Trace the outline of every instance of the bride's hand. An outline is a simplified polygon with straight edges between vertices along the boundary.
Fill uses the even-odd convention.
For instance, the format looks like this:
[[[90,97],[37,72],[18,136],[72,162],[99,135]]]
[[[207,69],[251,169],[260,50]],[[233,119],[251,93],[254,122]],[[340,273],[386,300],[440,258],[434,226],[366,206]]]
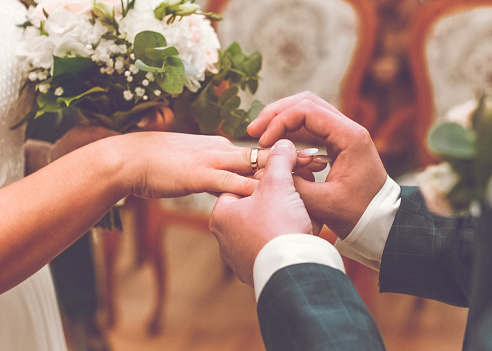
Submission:
[[[385,183],[387,175],[376,149],[367,130],[345,116],[331,105],[314,94],[306,92],[280,100],[269,105],[261,112],[259,116],[248,128],[248,133],[254,137],[260,137],[259,144],[264,147],[269,147],[284,136],[288,132],[293,132],[303,127],[315,136],[322,138],[329,158],[333,160],[330,171],[324,183],[314,183],[296,176],[295,184],[310,214],[319,219],[324,223],[342,239],[346,237],[354,227],[371,201]]]
[[[118,152],[124,161],[123,170],[132,194],[144,198],[155,198],[181,196],[193,193],[208,192],[228,192],[246,196],[251,194],[256,186],[257,180],[251,178],[251,148],[236,147],[230,141],[223,137],[161,132],[142,132],[127,134],[110,139],[113,150]],[[260,150],[258,156],[259,167],[263,167],[268,154],[268,150]]]

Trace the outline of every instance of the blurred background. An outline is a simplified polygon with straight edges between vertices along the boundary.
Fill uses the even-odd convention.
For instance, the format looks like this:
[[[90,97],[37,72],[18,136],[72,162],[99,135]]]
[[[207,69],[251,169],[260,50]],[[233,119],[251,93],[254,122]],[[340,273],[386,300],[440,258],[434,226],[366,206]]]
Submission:
[[[427,130],[452,108],[473,99],[492,82],[492,0],[210,0],[197,2],[206,10],[224,14],[224,20],[215,24],[223,48],[237,40],[246,52],[261,51],[263,58],[260,87],[255,97],[265,104],[308,89],[326,100],[369,130],[390,176],[403,184],[414,184],[414,174],[436,160],[427,151],[425,144]],[[124,232],[93,231],[92,250],[96,264],[94,276],[97,296],[96,322],[101,327],[98,332],[82,331],[66,317],[66,332],[72,350],[197,350],[264,350],[257,323],[253,290],[238,281],[221,260],[215,240],[207,229],[208,217],[214,202],[213,196],[203,195],[172,200],[146,201],[129,198],[121,209]],[[378,293],[378,274],[353,262],[346,261],[348,272],[376,320],[388,350],[461,350],[467,310],[412,297]],[[292,137],[301,145],[315,145],[320,142],[300,133]],[[93,346],[79,342],[80,336],[95,339]],[[334,239],[327,229],[323,234],[329,241]],[[254,144],[254,139],[240,142]]]

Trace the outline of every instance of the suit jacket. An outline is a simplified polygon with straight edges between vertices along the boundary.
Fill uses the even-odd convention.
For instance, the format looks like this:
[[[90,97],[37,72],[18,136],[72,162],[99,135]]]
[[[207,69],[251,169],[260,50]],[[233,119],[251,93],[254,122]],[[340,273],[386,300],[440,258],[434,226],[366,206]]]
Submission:
[[[477,238],[476,221],[472,219],[466,220],[439,217],[428,211],[418,188],[402,187],[402,202],[390,232],[382,257],[380,276],[380,291],[404,293],[433,299],[460,306],[467,306],[471,304],[464,346],[464,350],[492,350],[492,261],[492,235],[488,235],[492,226],[492,211],[488,210],[482,217],[478,255],[475,249]],[[267,283],[260,296],[257,307],[260,327],[267,351],[354,350],[384,350],[384,346],[374,321],[347,276],[335,268],[309,263],[287,266],[276,272]],[[477,269],[472,269],[475,260]]]
[[[419,190],[415,187],[402,187],[400,208],[396,216],[386,243],[381,262],[379,281],[381,292],[391,292],[408,294],[436,300],[458,306],[469,306],[472,283],[472,271],[475,254],[476,229],[477,219],[456,219],[440,217],[429,211]]]
[[[276,272],[267,283],[260,296],[257,307],[258,316],[263,340],[268,351],[321,351],[328,350],[361,351],[385,350],[380,334],[369,312],[346,274],[336,269],[322,265],[310,263],[304,263],[286,267]]]

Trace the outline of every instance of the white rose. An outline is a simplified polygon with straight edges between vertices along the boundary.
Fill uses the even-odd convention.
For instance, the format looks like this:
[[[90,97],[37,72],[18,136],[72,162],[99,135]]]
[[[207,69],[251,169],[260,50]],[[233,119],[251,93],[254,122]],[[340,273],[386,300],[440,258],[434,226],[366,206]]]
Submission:
[[[180,58],[188,64],[196,68],[187,70],[185,80],[185,85],[190,91],[195,92],[201,87],[201,83],[205,78],[206,72],[217,73],[218,51],[221,47],[216,33],[211,25],[209,20],[199,15],[191,15],[174,22],[169,25],[165,25],[165,21],[161,22],[164,27],[162,32],[170,46],[174,46],[178,49]]]
[[[451,216],[453,213],[453,209],[447,198],[447,195],[457,182],[459,177],[454,171],[449,163],[443,162],[444,163],[427,167],[424,171],[417,175],[416,181],[423,195],[427,205],[430,210],[442,216]]]

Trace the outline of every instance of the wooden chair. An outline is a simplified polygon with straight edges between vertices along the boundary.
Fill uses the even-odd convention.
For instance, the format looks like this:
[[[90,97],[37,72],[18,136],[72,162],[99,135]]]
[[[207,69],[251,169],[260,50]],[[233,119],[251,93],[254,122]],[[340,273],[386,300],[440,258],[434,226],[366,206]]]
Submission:
[[[492,0],[437,0],[428,4],[422,11],[413,23],[411,35],[410,60],[416,89],[417,113],[418,118],[414,122],[413,132],[421,166],[435,161],[426,148],[426,136],[431,125],[442,118],[449,109],[476,97],[477,93],[486,88],[492,87]]]

